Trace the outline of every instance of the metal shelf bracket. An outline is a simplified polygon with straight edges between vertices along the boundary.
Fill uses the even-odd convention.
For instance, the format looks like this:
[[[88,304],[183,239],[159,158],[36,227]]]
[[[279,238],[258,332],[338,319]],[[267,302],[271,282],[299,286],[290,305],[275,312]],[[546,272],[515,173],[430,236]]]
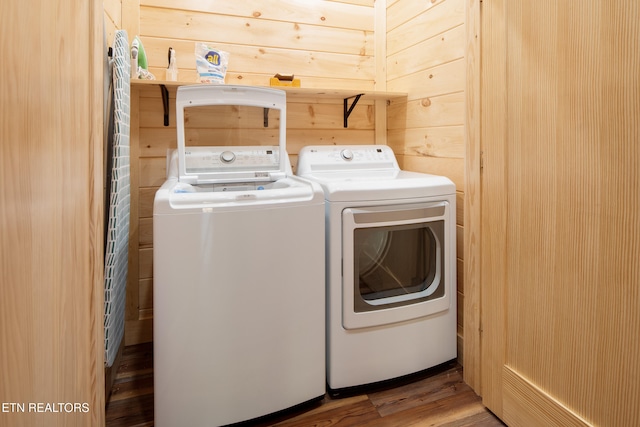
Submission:
[[[164,114],[164,126],[169,126],[169,95],[168,90],[165,85],[161,84],[160,87],[162,98]]]
[[[348,128],[348,118],[352,112],[354,108],[363,94],[362,93],[352,97],[344,98],[343,103],[344,101],[344,128]],[[354,98],[354,100],[350,106],[348,104],[348,100]]]

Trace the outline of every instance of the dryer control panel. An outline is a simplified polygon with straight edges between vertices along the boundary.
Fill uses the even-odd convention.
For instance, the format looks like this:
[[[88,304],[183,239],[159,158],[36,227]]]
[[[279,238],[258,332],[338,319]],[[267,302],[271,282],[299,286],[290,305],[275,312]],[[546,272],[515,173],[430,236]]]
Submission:
[[[315,171],[334,171],[359,169],[392,170],[400,170],[394,154],[390,147],[379,145],[350,145],[348,146],[312,146],[304,147],[300,152],[297,173],[299,175]]]

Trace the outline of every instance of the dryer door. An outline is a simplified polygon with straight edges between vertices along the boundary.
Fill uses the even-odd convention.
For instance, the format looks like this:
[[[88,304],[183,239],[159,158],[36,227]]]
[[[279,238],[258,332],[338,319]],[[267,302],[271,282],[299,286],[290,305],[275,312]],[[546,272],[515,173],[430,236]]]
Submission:
[[[342,214],[343,234],[343,326],[348,329],[381,325],[414,319],[440,312],[449,308],[450,298],[445,281],[451,279],[446,271],[445,253],[446,233],[445,221],[448,215],[449,203],[443,202],[404,205],[382,206],[345,209]]]

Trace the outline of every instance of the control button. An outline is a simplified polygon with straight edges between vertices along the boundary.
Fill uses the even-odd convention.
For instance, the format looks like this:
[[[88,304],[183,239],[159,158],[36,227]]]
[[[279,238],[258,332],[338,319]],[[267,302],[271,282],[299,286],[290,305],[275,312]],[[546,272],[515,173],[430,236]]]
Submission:
[[[341,151],[341,157],[345,160],[349,161],[353,159],[353,153],[352,151],[348,149],[345,149]]]
[[[236,157],[234,153],[231,151],[224,151],[220,156],[221,161],[225,163],[230,163],[234,161]]]

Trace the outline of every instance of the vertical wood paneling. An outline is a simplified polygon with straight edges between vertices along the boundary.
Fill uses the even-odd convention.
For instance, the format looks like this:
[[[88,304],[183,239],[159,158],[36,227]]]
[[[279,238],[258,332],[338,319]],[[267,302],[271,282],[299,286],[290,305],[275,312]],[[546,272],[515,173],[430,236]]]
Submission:
[[[375,43],[375,81],[374,88],[379,91],[387,91],[387,49],[386,37],[387,29],[387,4],[386,0],[376,0],[375,5],[374,37]],[[375,144],[387,144],[387,117],[386,100],[377,100],[375,103]]]
[[[103,168],[102,163],[103,115],[102,54],[88,56],[86,52],[103,52],[103,9],[99,2],[73,1],[60,2],[38,1],[27,5],[17,2],[0,2],[0,25],[3,41],[3,75],[0,84],[0,252],[0,403],[21,403],[26,411],[0,412],[0,424],[15,426],[99,426],[104,424],[103,250]],[[88,404],[88,412],[28,412],[28,404],[38,402]],[[25,52],[37,52],[39,63],[46,64],[46,71],[25,60]]]
[[[640,136],[640,8],[635,0],[591,1],[586,8],[569,1],[531,1],[484,2],[483,63],[488,65],[483,78],[483,146],[486,150],[483,177],[482,282],[488,291],[483,294],[483,398],[490,408],[511,425],[635,425],[640,417],[640,369],[638,333],[640,329],[640,270],[638,266],[640,225],[640,150],[637,143]],[[484,207],[506,206],[506,215]],[[508,107],[497,111],[489,102]],[[498,348],[497,352],[485,352],[484,348]]]
[[[482,2],[481,17],[481,154],[481,237],[480,288],[481,387],[477,392],[481,393],[485,405],[499,417],[503,417],[502,402],[502,371],[504,362],[505,334],[504,322],[506,297],[506,233],[507,203],[506,156],[507,152],[506,129],[507,123],[506,82],[506,0],[495,0],[488,2]]]
[[[466,74],[465,99],[466,99],[464,137],[465,159],[465,195],[463,204],[464,208],[464,265],[458,268],[464,268],[464,284],[463,288],[464,300],[463,308],[464,312],[463,322],[464,326],[464,374],[465,382],[479,393],[481,389],[481,328],[480,319],[481,297],[480,279],[481,243],[481,98],[480,74],[481,60],[481,39],[480,0],[468,0],[466,9],[465,42]]]

